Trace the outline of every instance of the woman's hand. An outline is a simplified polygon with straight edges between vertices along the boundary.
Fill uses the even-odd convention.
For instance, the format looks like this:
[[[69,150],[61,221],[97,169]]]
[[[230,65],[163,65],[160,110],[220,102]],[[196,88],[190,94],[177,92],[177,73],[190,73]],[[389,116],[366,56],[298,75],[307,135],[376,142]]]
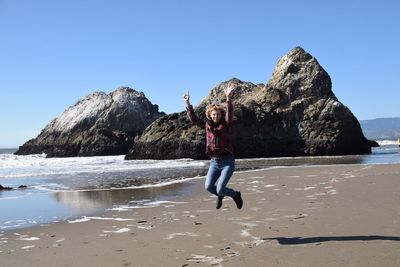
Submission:
[[[232,93],[236,88],[233,82],[229,82],[227,86],[224,90],[226,97],[227,100],[230,100],[230,98],[232,94]]]
[[[189,91],[185,92],[183,96],[184,100],[187,105],[190,105],[190,100],[189,102],[190,98]]]

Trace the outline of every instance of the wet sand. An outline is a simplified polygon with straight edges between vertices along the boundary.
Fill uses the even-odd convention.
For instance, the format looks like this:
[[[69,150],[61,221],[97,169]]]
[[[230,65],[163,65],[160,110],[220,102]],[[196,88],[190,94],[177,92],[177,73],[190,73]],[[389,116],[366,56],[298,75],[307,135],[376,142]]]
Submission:
[[[177,195],[155,207],[106,212],[95,217],[89,217],[27,229],[10,231],[0,234],[0,256],[1,266],[400,266],[400,164],[374,165],[356,165],[342,165],[278,168],[240,173],[235,173],[229,186],[241,191],[245,202],[242,210],[238,210],[232,200],[225,198],[221,210],[215,210],[215,198],[203,190],[204,179],[188,181],[192,195]]]

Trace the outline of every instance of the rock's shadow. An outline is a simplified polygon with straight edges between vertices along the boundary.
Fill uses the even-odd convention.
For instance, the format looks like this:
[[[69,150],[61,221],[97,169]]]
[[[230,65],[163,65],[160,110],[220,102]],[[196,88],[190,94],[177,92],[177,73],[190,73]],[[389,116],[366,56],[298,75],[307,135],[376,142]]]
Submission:
[[[325,236],[317,237],[280,237],[266,238],[262,238],[262,240],[276,240],[282,245],[298,245],[314,243],[319,243],[333,241],[375,241],[379,240],[388,241],[400,241],[400,237],[396,236],[384,236],[373,235],[369,236],[329,236],[323,237]]]

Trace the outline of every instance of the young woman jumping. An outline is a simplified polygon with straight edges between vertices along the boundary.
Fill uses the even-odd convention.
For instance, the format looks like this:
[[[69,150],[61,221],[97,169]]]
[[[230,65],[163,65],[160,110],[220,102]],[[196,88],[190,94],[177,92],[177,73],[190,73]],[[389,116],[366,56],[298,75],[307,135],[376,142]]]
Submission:
[[[207,120],[205,122],[197,117],[189,100],[190,99],[189,92],[186,92],[183,97],[186,104],[187,115],[191,122],[201,127],[205,127],[206,133],[206,153],[211,159],[210,165],[205,182],[205,187],[207,191],[217,196],[216,206],[217,210],[221,208],[224,196],[229,196],[234,200],[238,209],[241,209],[243,205],[243,201],[240,192],[227,187],[229,181],[233,174],[235,167],[235,161],[232,142],[231,131],[231,126],[233,118],[233,105],[230,98],[235,86],[231,81],[224,90],[226,97],[226,101],[227,113],[221,105],[209,105],[206,109],[206,116]]]

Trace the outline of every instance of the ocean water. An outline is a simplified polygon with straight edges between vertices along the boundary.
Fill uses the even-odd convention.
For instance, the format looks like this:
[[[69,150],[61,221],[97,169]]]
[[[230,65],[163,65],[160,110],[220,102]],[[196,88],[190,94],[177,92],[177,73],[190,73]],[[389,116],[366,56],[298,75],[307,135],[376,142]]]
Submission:
[[[191,186],[190,180],[199,179],[207,173],[209,161],[187,159],[171,160],[142,160],[126,161],[123,156],[78,157],[70,158],[52,158],[48,159],[43,155],[18,156],[11,154],[16,151],[12,149],[0,149],[0,185],[15,188],[11,190],[0,191],[0,231],[10,230],[20,228],[51,223],[64,220],[74,219],[99,213],[109,210],[119,210],[124,208],[149,208],[165,201],[172,201],[179,195],[190,194]],[[241,159],[236,160],[236,171],[286,166],[307,165],[351,164],[373,164],[400,163],[400,157],[399,148],[395,141],[381,141],[379,148],[373,148],[373,153],[369,155],[361,155],[318,157],[297,157],[275,158]],[[25,189],[16,189],[21,185],[27,185]]]

